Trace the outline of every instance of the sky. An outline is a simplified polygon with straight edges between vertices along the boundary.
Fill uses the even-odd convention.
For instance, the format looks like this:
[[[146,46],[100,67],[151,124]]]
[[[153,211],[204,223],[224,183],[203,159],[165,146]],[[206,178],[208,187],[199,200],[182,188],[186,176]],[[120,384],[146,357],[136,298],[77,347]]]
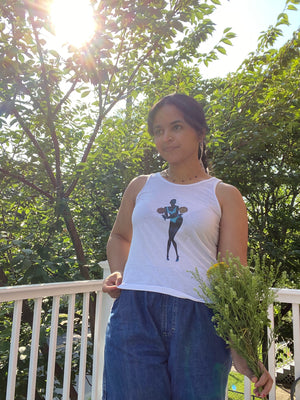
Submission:
[[[277,20],[277,16],[284,11],[286,0],[220,0],[222,5],[216,7],[215,12],[208,17],[216,24],[216,30],[211,39],[201,44],[200,51],[207,52],[213,48],[221,38],[225,28],[230,27],[237,36],[232,39],[233,46],[229,46],[225,45],[227,55],[218,54],[219,60],[209,63],[208,68],[203,64],[199,65],[201,74],[204,79],[209,79],[215,77],[224,77],[230,72],[234,72],[247,57],[249,53],[256,50],[258,38],[262,32],[267,30],[269,26],[274,26]],[[87,33],[91,23],[92,16],[87,12],[83,12],[86,7],[90,8],[88,0],[53,0],[53,6],[54,13],[52,17],[59,34],[56,39],[53,37],[48,40],[53,42],[54,48],[61,47],[60,42],[65,40],[80,41],[83,39],[83,32]],[[297,5],[297,11],[289,10],[287,12],[290,23],[289,27],[281,25],[284,35],[276,41],[275,47],[279,48],[291,37],[293,32],[300,27],[300,5]],[[67,22],[65,18],[66,10],[70,10],[72,6]],[[81,23],[82,29],[77,28]]]
[[[210,63],[208,67],[201,65],[200,68],[203,78],[207,79],[215,77],[225,77],[227,73],[235,71],[251,51],[255,51],[260,33],[267,30],[270,25],[276,25],[277,17],[284,9],[286,0],[221,0],[222,5],[217,7],[216,11],[212,14],[211,18],[216,25],[216,31],[212,39],[202,44],[202,51],[208,50],[222,37],[222,33],[225,28],[231,27],[233,32],[238,36],[232,40],[233,46],[226,46],[227,55],[219,55],[219,60]],[[277,48],[281,47],[287,40],[291,38],[293,32],[300,27],[300,4],[297,11],[288,10],[287,12],[291,26],[287,27],[282,24],[281,28],[284,34],[275,44]]]

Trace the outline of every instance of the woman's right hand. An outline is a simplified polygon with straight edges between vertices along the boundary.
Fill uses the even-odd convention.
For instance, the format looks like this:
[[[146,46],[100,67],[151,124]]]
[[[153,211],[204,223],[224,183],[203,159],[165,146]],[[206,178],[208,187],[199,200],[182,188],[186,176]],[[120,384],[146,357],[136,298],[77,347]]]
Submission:
[[[107,293],[113,298],[118,298],[120,295],[121,291],[122,290],[117,287],[122,283],[122,274],[119,272],[115,272],[111,274],[103,281],[102,292]]]

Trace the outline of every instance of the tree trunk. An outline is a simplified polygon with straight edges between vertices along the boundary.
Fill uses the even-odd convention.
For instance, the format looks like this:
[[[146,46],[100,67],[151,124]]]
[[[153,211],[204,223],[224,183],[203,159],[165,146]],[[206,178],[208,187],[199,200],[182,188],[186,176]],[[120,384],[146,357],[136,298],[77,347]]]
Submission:
[[[70,210],[67,204],[66,205],[66,200],[63,200],[64,204],[63,210],[62,214],[66,224],[67,229],[71,238],[75,251],[81,274],[82,275],[84,279],[90,279],[89,273],[88,269],[86,265],[86,259],[83,248],[81,240],[76,227],[73,220]]]
[[[75,250],[81,274],[86,280],[90,279],[88,268],[86,265],[86,259],[83,248],[82,243],[73,219],[69,208],[65,201],[63,212],[63,216],[69,233]],[[90,322],[90,326],[92,337],[94,339],[95,317],[95,300],[93,296],[90,296],[89,310]]]

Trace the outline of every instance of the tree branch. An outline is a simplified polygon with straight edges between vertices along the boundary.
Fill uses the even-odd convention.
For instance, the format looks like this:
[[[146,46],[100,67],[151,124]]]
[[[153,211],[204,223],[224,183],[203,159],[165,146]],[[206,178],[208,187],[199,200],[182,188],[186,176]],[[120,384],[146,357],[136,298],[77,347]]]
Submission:
[[[45,154],[35,137],[29,129],[25,123],[15,107],[14,106],[13,111],[12,111],[18,122],[22,128],[37,150],[38,153],[44,165],[48,175],[54,188],[58,187],[57,186],[57,182],[56,179],[48,162]]]
[[[99,114],[93,133],[91,136],[87,146],[82,157],[81,162],[81,163],[85,163],[87,160],[87,158],[92,147],[94,142],[102,123],[103,119],[103,115]],[[72,192],[77,184],[79,179],[79,176],[77,176],[70,185],[68,189],[66,191],[64,195],[65,197],[69,197]]]
[[[20,86],[25,94],[26,94],[30,97],[35,108],[40,110],[43,116],[44,115],[45,117],[45,113],[38,100],[36,100],[31,92],[25,85],[20,78],[21,77],[17,77],[17,82]]]
[[[77,77],[65,95],[61,100],[56,106],[53,112],[53,115],[56,116],[60,111],[62,106],[66,101],[71,94],[75,88],[75,87],[78,82],[79,78]]]
[[[34,35],[41,64],[42,84],[46,96],[45,100],[47,105],[47,125],[49,129],[52,140],[55,153],[56,175],[56,183],[57,189],[61,194],[62,190],[61,172],[60,153],[60,149],[55,130],[51,104],[51,100],[49,86],[50,86],[48,80],[45,66],[45,62],[41,45],[33,16],[32,15],[29,9],[29,19],[32,26]]]
[[[23,175],[17,173],[13,173],[5,169],[0,167],[0,172],[4,174],[6,176],[8,176],[15,179],[20,182],[24,183],[27,186],[33,189],[39,193],[47,197],[52,203],[54,200],[53,196],[49,193],[44,191],[34,184],[26,179]]]
[[[107,100],[110,86],[113,78],[117,69],[118,64],[123,48],[123,46],[125,38],[126,28],[124,28],[124,30],[121,42],[119,47],[119,51],[116,60],[113,70],[113,72],[108,83],[106,90],[105,98],[103,103],[103,107],[105,107],[107,103]]]

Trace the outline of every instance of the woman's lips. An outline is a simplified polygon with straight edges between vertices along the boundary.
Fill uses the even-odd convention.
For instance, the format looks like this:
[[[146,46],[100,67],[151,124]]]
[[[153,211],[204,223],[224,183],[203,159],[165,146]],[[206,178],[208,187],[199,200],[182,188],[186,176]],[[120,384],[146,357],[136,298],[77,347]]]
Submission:
[[[168,152],[169,152],[173,151],[179,148],[178,146],[167,146],[163,148],[163,151]]]

